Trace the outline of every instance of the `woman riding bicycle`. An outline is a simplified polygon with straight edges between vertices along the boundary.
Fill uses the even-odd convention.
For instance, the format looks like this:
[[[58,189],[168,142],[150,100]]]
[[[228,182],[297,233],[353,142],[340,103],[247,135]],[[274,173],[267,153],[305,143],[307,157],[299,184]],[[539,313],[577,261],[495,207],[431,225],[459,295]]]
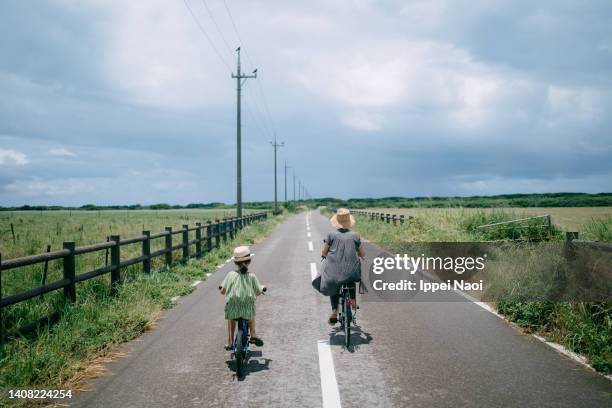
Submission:
[[[354,301],[356,295],[355,285],[361,278],[361,267],[360,258],[364,258],[365,254],[359,235],[349,229],[355,224],[355,220],[348,209],[340,208],[330,219],[332,224],[338,230],[329,233],[322,249],[322,257],[327,259],[317,288],[321,293],[330,297],[332,312],[329,318],[329,324],[333,325],[337,323],[338,311],[339,290],[341,285],[345,284],[349,285],[350,295]]]

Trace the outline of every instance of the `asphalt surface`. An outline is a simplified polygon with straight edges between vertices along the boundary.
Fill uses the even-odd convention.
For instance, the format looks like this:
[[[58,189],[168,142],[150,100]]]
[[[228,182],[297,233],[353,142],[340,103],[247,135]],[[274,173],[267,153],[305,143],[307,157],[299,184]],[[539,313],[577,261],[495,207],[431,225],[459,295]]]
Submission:
[[[531,336],[523,335],[496,316],[469,302],[436,302],[435,295],[428,301],[396,302],[361,302],[350,351],[343,347],[343,334],[327,324],[329,301],[311,288],[311,262],[320,268],[320,250],[323,238],[333,227],[315,211],[294,216],[281,225],[269,238],[251,248],[255,255],[251,269],[268,288],[268,293],[259,298],[257,306],[257,332],[266,341],[262,348],[253,347],[247,377],[236,379],[229,353],[223,350],[227,326],[223,318],[224,299],[216,289],[232,265],[227,264],[199,285],[193,293],[180,299],[178,305],[165,313],[156,328],[119,349],[128,356],[109,364],[107,374],[86,384],[91,390],[78,393],[71,403],[76,407],[98,407],[285,406],[300,407],[337,406],[334,396],[346,407],[612,407],[612,382],[559,354]],[[368,245],[367,256],[373,257],[379,250]],[[326,351],[331,351],[331,359],[326,359]]]

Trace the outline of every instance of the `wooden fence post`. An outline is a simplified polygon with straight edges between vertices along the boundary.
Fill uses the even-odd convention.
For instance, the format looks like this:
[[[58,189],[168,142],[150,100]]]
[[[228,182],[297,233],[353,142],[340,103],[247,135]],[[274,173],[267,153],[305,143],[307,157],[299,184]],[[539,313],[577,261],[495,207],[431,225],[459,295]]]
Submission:
[[[201,242],[202,238],[201,231],[202,226],[200,222],[197,222],[196,225],[196,258],[200,258],[202,254],[201,247]]]
[[[111,273],[111,294],[117,294],[117,288],[121,281],[120,260],[120,235],[113,235],[109,238],[116,244],[111,248],[111,264],[112,268]]]
[[[224,218],[221,222],[222,234],[223,244],[227,243],[227,219]]]
[[[142,257],[146,257],[143,261],[143,272],[148,274],[151,270],[150,246],[150,231],[146,230],[148,231],[143,231],[142,234],[146,237],[144,241],[142,241]]]
[[[183,246],[182,251],[183,257],[183,261],[187,261],[189,257],[189,236],[188,225],[183,225],[182,238],[182,242]]]
[[[166,234],[165,239],[165,248],[166,252],[165,257],[165,262],[167,266],[171,266],[173,257],[172,254],[172,227],[165,227]]]
[[[234,217],[230,217],[229,221],[230,225],[230,239],[234,239],[236,234],[235,233],[235,219]]]
[[[213,251],[212,250],[212,241],[213,229],[213,225],[209,220],[206,225],[207,237],[207,252]]]
[[[46,281],[48,273],[48,260],[45,260],[43,270],[43,274],[41,280],[41,286],[46,284]],[[47,253],[51,251],[51,245],[47,245],[46,250]]]
[[[216,248],[220,248],[220,243],[221,239],[220,232],[220,221],[221,220],[217,219],[215,221],[215,244]]]
[[[109,250],[107,247],[105,250],[105,266],[108,266],[109,254]],[[110,241],[110,237],[108,235],[106,238],[106,242],[108,242]]]
[[[573,232],[567,231],[566,233],[564,249],[564,255],[566,259],[566,260],[571,261],[569,260],[574,260],[576,256],[575,251],[575,249],[572,243],[573,240],[577,240],[579,237],[579,233],[577,232]]]
[[[74,255],[75,243],[73,242],[63,242],[63,249],[70,251],[68,255],[63,258],[63,278],[67,279],[71,282],[68,286],[64,287],[64,296],[68,299],[73,302],[76,300],[76,288],[75,277],[76,273],[75,269],[75,253]]]
[[[405,220],[405,219],[404,215],[400,215],[400,224],[403,225]]]
[[[397,215],[395,214],[393,214],[392,219],[393,225],[396,226],[397,224]]]

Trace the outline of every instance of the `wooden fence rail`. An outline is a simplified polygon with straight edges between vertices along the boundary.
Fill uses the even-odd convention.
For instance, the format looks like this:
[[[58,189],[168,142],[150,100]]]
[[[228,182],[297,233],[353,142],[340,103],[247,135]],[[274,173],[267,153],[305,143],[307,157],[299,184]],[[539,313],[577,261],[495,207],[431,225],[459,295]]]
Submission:
[[[195,246],[195,257],[202,257],[202,245],[204,241],[206,252],[213,250],[213,238],[215,247],[219,247],[221,243],[234,238],[237,231],[254,222],[267,218],[267,212],[260,212],[238,217],[231,217],[204,224],[198,222],[194,228],[184,224],[180,230],[174,230],[170,227],[166,227],[165,231],[156,233],[144,230],[140,236],[125,239],[121,239],[119,235],[112,235],[108,242],[76,247],[74,242],[64,242],[63,249],[4,261],[0,253],[0,344],[4,336],[2,313],[3,308],[31,299],[56,290],[63,289],[65,297],[71,301],[76,301],[76,284],[110,272],[111,280],[111,293],[116,293],[117,285],[121,284],[121,270],[129,266],[141,263],[144,273],[151,273],[151,261],[156,257],[165,255],[165,266],[171,266],[173,261],[172,252],[182,250],[182,260],[186,261],[191,256],[190,247]],[[40,263],[47,265],[49,261],[63,259],[63,274],[62,279],[47,283],[43,281],[40,286],[4,297],[2,295],[2,275],[3,271]],[[77,274],[76,267],[76,256],[89,253],[110,250],[110,264],[87,272]],[[121,246],[142,242],[141,256],[121,261]],[[151,241],[163,237],[165,242],[164,248],[151,253]],[[30,324],[14,331],[19,332],[28,331],[35,327]],[[173,244],[173,236],[181,234],[179,243]],[[195,239],[189,241],[189,234],[195,230]]]
[[[393,223],[393,225],[399,225],[397,224],[403,225],[406,219],[404,215],[390,214],[389,213],[373,212],[361,210],[351,210],[351,214],[352,213],[356,215],[368,217],[371,220],[377,220],[388,223],[388,224]],[[412,218],[412,216],[408,216],[408,220]]]

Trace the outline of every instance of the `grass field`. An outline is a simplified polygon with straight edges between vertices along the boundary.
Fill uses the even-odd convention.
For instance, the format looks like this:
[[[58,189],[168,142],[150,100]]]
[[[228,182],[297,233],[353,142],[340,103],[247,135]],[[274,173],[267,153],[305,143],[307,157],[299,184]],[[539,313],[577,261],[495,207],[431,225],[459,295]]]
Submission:
[[[52,250],[61,249],[63,241],[75,241],[77,246],[103,242],[111,235],[120,235],[123,239],[140,235],[143,230],[149,230],[153,233],[163,231],[166,226],[178,229],[184,224],[193,225],[197,222],[204,222],[226,216],[235,215],[235,211],[227,210],[192,209],[188,210],[115,210],[93,211],[0,211],[0,251],[3,259],[9,259],[44,252],[47,245],[51,245]],[[246,209],[245,213],[256,212]],[[15,237],[13,241],[13,231]]]
[[[426,242],[466,242],[503,239],[513,240],[517,238],[527,240],[537,239],[541,229],[534,224],[518,230],[501,229],[483,232],[474,228],[475,226],[534,215],[552,214],[553,232],[545,238],[555,241],[563,240],[562,230],[579,230],[582,239],[606,242],[612,242],[612,207],[598,208],[506,208],[502,209],[416,208],[408,209],[372,208],[367,211],[409,215],[414,217],[401,226],[359,216],[354,229],[365,238],[390,250],[403,247],[397,243]],[[607,374],[612,373],[612,304],[608,302],[572,302],[526,301],[516,300],[516,287],[522,287],[527,290],[538,286],[540,292],[551,289],[548,277],[556,275],[566,265],[564,259],[552,253],[534,253],[534,259],[540,260],[552,256],[560,268],[551,270],[538,268],[541,262],[511,262],[512,268],[500,270],[499,275],[488,282],[489,289],[497,292],[495,306],[498,311],[527,330],[537,332],[585,356],[593,367]],[[602,286],[607,282],[599,281]]]
[[[607,241],[601,238],[601,234],[597,233],[598,224],[605,223],[612,229],[612,207],[545,207],[539,208],[504,207],[500,208],[369,208],[365,210],[393,214],[401,214],[414,216],[425,222],[436,223],[443,223],[446,231],[451,235],[452,231],[460,233],[452,224],[459,225],[465,217],[481,213],[489,214],[496,213],[503,213],[508,214],[509,218],[515,219],[548,214],[551,215],[553,224],[563,231],[576,231],[581,232],[581,239]],[[464,240],[470,238],[463,236]]]
[[[10,387],[58,387],[75,383],[87,367],[90,360],[108,353],[114,344],[132,339],[150,327],[163,308],[171,307],[171,297],[188,293],[193,289],[190,285],[195,279],[205,280],[205,273],[214,271],[218,265],[230,257],[233,245],[252,244],[269,234],[285,217],[281,216],[252,224],[239,232],[236,238],[198,259],[193,258],[185,263],[179,262],[180,251],[175,251],[175,267],[162,268],[163,257],[156,258],[150,275],[143,274],[139,264],[121,270],[123,281],[116,296],[110,296],[110,279],[109,274],[76,284],[77,301],[73,304],[67,303],[59,290],[6,308],[1,315],[6,329],[18,327],[55,311],[59,311],[61,318],[57,324],[39,329],[36,333],[7,341],[0,353],[0,389]],[[162,210],[157,211],[103,212],[99,215],[95,212],[39,214],[14,214],[1,220],[3,229],[12,222],[19,226],[20,238],[13,245],[11,233],[3,234],[3,245],[14,254],[25,254],[50,241],[56,250],[64,239],[74,239],[78,245],[104,241],[106,235],[119,232],[126,237],[139,235],[144,225],[153,231],[161,231],[165,225],[178,228],[183,224],[208,221],[224,214],[205,210]],[[41,275],[41,264],[2,272],[3,296],[39,285]],[[89,254],[77,256],[77,274],[104,265],[104,251],[97,255]],[[48,283],[61,277],[61,261],[50,262]],[[140,246],[136,244],[122,247],[122,260],[140,253]],[[159,243],[152,244],[152,252],[161,247],[164,239],[158,239]],[[37,245],[31,243],[38,238]]]

